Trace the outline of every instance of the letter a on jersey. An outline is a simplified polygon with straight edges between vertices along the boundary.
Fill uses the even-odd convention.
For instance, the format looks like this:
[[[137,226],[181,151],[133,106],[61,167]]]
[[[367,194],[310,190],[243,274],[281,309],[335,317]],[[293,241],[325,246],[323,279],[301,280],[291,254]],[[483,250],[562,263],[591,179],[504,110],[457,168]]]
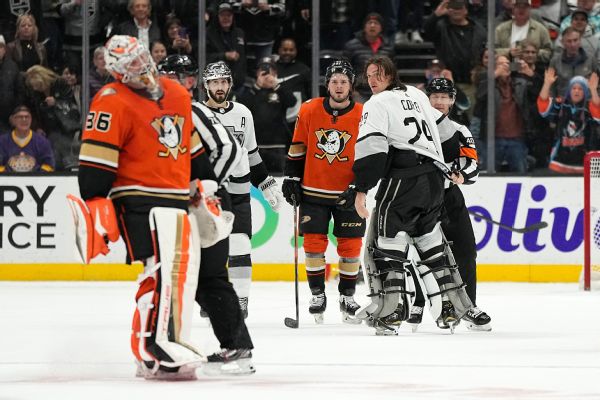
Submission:
[[[167,148],[157,154],[161,157],[168,157],[170,154],[176,160],[180,151],[183,155],[187,150],[187,148],[181,146],[182,138],[182,133],[184,122],[184,118],[180,116],[176,115],[174,116],[164,116],[159,119],[155,119],[151,124],[158,134],[158,141]]]

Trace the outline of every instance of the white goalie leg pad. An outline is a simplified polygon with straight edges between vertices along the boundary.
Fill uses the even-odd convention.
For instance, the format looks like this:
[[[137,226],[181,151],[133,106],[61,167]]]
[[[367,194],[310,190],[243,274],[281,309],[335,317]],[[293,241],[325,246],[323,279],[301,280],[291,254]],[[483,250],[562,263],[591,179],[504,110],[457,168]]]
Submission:
[[[171,360],[160,360],[160,364],[166,367],[177,367],[188,364],[201,362],[204,358],[190,343],[191,327],[199,269],[199,255],[197,250],[199,243],[195,229],[191,224],[185,211],[177,209],[157,207],[150,210],[150,226],[158,246],[157,250],[160,263],[160,267],[156,273],[160,273],[160,298],[158,305],[156,324],[155,342],[168,356]]]
[[[229,238],[229,253],[228,272],[229,278],[239,298],[249,297],[252,275],[251,248],[251,241],[247,234],[240,233],[232,233]]]
[[[449,246],[438,223],[430,233],[413,239],[422,259],[421,263],[415,263],[427,299],[432,317],[436,320],[440,317],[442,309],[442,300],[450,300],[459,319],[472,305],[467,295],[455,261]]]
[[[233,228],[234,216],[232,212],[222,210],[219,199],[215,195],[219,185],[214,181],[210,180],[205,180],[199,181],[197,180],[192,183],[193,188],[192,193],[192,203],[189,208],[189,216],[191,223],[197,227],[201,247],[204,248],[210,247],[229,236]]]
[[[406,260],[400,261],[388,258],[383,258],[378,266],[379,270],[392,267],[398,268],[402,267],[403,271],[394,271],[388,272],[386,278],[382,283],[384,292],[388,292],[383,296],[383,304],[380,312],[380,316],[384,317],[394,312],[403,301],[401,294],[406,291],[406,272],[403,267]],[[391,251],[396,254],[401,253],[402,257],[406,258],[409,246],[409,236],[404,232],[400,232],[393,238],[378,237],[377,242],[377,247],[384,252]]]

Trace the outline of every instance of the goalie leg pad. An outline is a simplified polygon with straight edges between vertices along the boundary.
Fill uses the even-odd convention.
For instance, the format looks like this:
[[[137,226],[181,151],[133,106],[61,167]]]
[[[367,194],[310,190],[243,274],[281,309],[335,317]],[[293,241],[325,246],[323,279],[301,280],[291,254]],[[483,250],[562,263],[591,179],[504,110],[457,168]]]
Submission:
[[[441,314],[443,300],[449,300],[452,304],[458,318],[461,318],[472,305],[467,295],[449,244],[444,237],[439,222],[430,233],[419,237],[415,238],[415,245],[421,257],[422,261],[416,266],[426,291],[429,302],[430,311],[434,319],[438,319]]]
[[[110,199],[98,197],[85,201],[74,195],[68,193],[67,200],[72,212],[75,226],[75,236],[77,249],[81,258],[84,263],[89,264],[92,259],[101,254],[105,255],[109,253],[108,242],[116,242],[120,237],[115,210],[112,202]]]
[[[155,260],[147,263],[137,298],[138,307],[134,316],[134,330],[131,343],[137,358],[147,362],[154,361],[155,371],[160,367],[168,369],[200,363],[204,358],[189,343],[191,332],[191,326],[199,268],[199,257],[195,251],[199,246],[196,229],[190,223],[185,211],[176,209],[159,207],[151,209],[149,217],[156,250]]]

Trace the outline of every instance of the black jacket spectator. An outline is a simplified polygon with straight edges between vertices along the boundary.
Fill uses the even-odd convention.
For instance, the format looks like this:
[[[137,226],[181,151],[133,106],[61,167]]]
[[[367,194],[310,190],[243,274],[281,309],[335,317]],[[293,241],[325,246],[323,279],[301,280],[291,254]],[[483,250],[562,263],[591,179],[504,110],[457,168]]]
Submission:
[[[463,26],[452,24],[447,16],[438,17],[434,13],[426,19],[424,26],[424,38],[434,43],[438,58],[452,71],[455,82],[462,83],[471,83],[470,72],[476,65],[484,48],[487,38],[486,30],[480,25],[471,19],[467,17],[468,24]]]
[[[22,97],[23,89],[22,81],[19,69],[16,63],[6,56],[6,46],[2,37],[0,35],[0,132],[5,132],[9,130],[9,119],[11,111],[18,105],[22,103]]]
[[[279,58],[276,63],[278,73],[278,77],[281,85],[290,90],[296,99],[295,105],[287,110],[287,123],[291,124],[292,129],[299,111],[302,103],[310,98],[310,91],[311,71],[309,67],[296,59],[297,53],[296,42],[290,38],[286,38],[281,41],[278,51]]]

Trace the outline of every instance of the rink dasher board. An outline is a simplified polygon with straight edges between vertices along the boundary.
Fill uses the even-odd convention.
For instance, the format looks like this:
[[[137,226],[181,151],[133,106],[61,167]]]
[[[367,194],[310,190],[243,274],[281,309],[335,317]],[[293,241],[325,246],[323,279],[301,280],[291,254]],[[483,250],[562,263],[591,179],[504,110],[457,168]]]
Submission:
[[[541,221],[548,222],[548,228],[524,234],[510,232],[484,221],[472,220],[478,251],[478,277],[485,281],[577,282],[583,259],[583,183],[582,177],[481,177],[476,184],[462,187],[468,208],[506,225],[522,227]],[[137,277],[141,266],[124,266],[125,248],[122,241],[111,245],[111,254],[100,256],[89,267],[79,264],[74,238],[72,219],[66,200],[66,193],[78,194],[77,178],[73,176],[4,176],[0,177],[0,280],[131,280]],[[252,256],[254,264],[253,280],[293,280],[293,219],[291,206],[284,204],[278,215],[271,210],[259,191],[253,188],[252,193],[253,223]],[[335,271],[337,256],[334,243],[330,243],[326,256]],[[374,190],[369,193],[368,207],[374,207]],[[300,250],[300,263],[304,262],[304,253]],[[302,280],[306,276],[300,267]],[[598,212],[594,216],[598,224]]]

